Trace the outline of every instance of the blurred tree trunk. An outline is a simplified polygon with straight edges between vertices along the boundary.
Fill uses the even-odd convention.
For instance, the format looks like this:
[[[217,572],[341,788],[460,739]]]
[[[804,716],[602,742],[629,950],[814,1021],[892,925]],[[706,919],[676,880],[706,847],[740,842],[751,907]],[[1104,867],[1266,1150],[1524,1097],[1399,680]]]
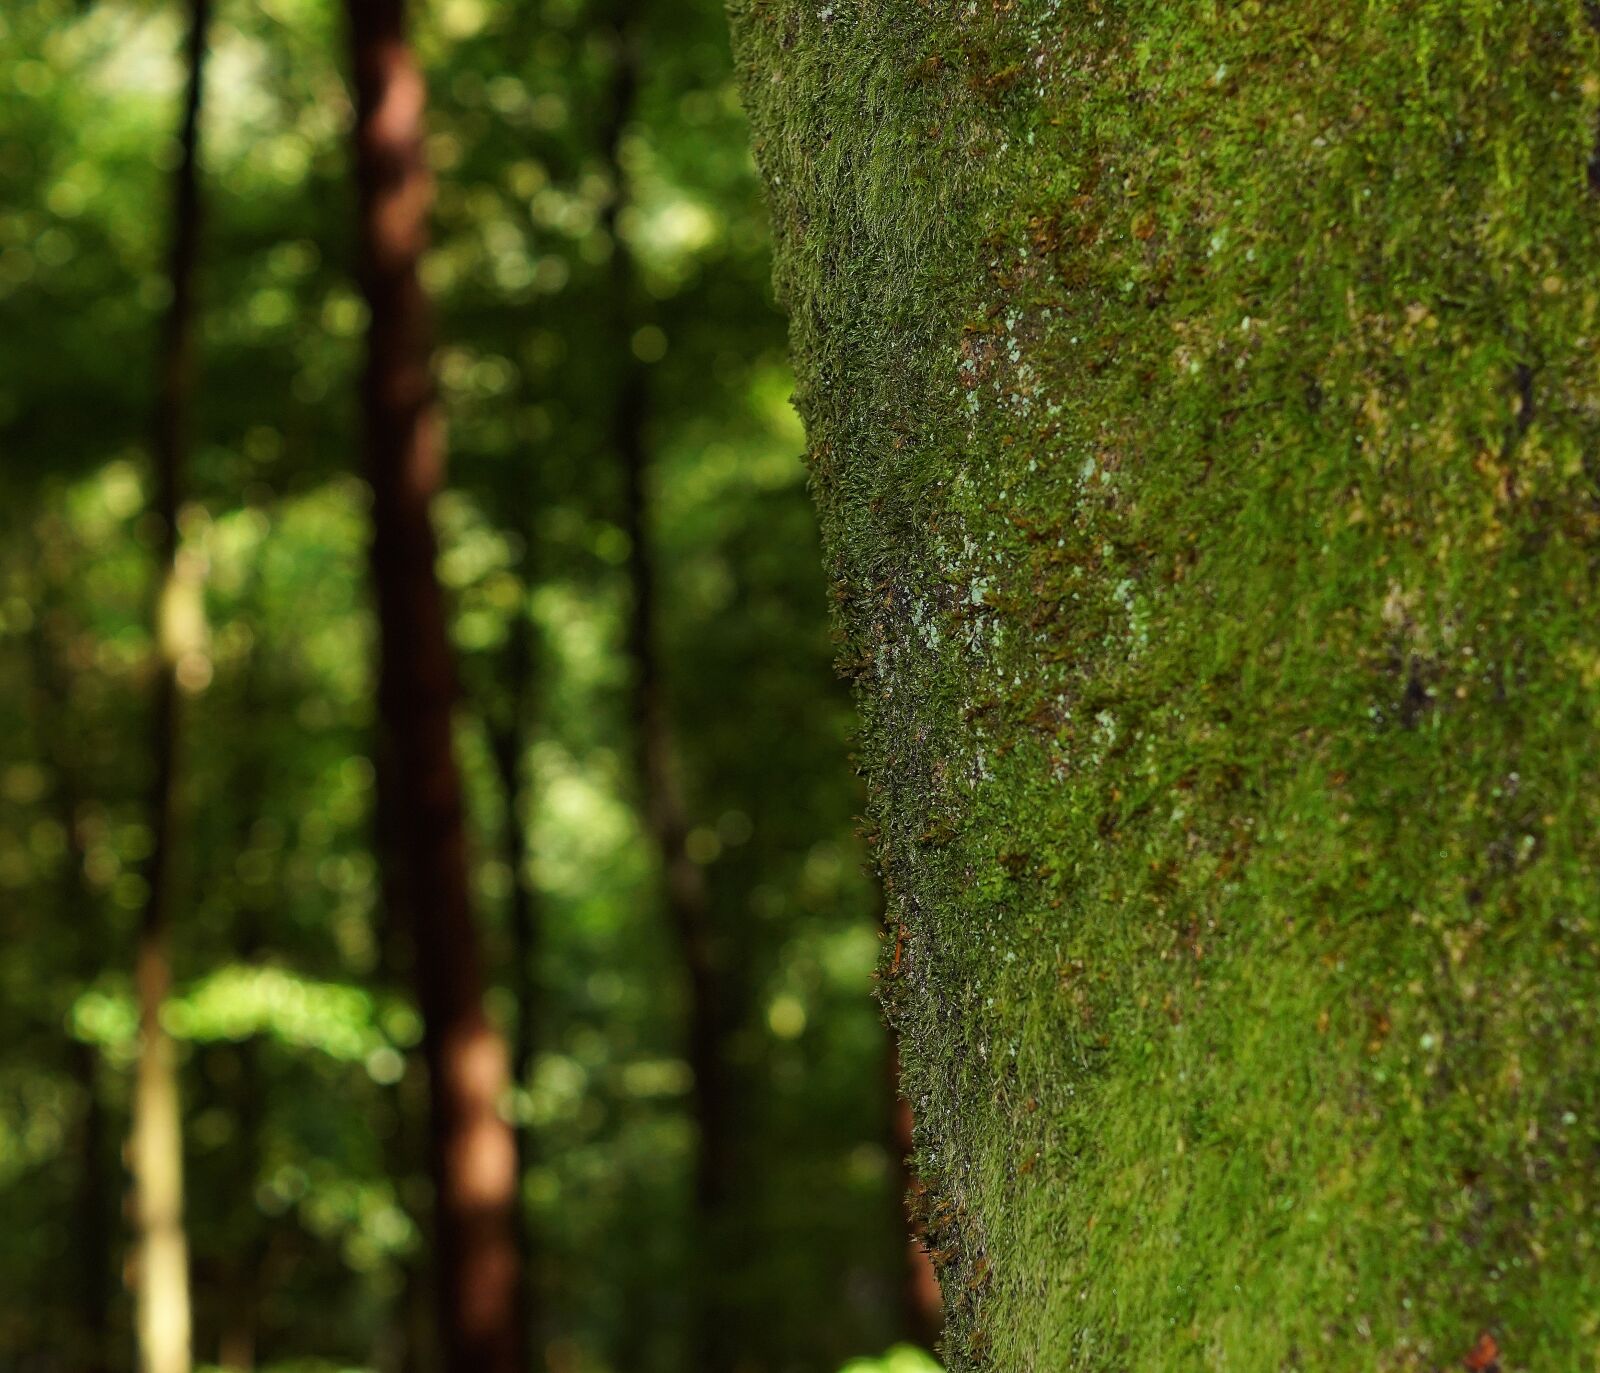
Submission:
[[[478,941],[470,904],[463,797],[451,736],[456,687],[444,599],[436,577],[430,507],[443,479],[444,446],[431,375],[431,320],[419,272],[433,192],[423,153],[424,80],[406,40],[402,0],[348,0],[357,110],[355,138],[362,282],[370,314],[363,398],[367,471],[374,498],[371,560],[381,640],[379,706],[395,762],[393,774],[415,948],[415,970],[429,1072],[435,1247],[444,1367],[451,1373],[521,1373],[524,1345],[519,1318],[520,1265],[515,1232],[517,1189],[514,1141],[499,1108],[507,1073],[504,1043],[484,1014]]]
[[[110,1301],[113,1219],[107,1150],[108,1134],[106,1112],[99,1085],[99,1049],[75,1037],[68,1041],[69,1071],[81,1098],[81,1112],[76,1122],[71,1155],[77,1167],[72,1226],[79,1337],[76,1343],[79,1373],[103,1373],[109,1367]],[[73,744],[71,684],[54,631],[61,613],[47,589],[35,620],[33,637],[41,742],[55,781],[54,798],[64,840],[60,889],[61,910],[77,935],[79,986],[88,987],[102,970],[103,938],[94,897],[86,879],[79,790],[80,758]],[[39,550],[40,565],[48,564],[48,555]]]
[[[236,1045],[236,1070],[228,1087],[238,1140],[230,1155],[233,1177],[229,1252],[224,1257],[225,1286],[221,1296],[217,1364],[222,1368],[243,1373],[262,1361],[259,1347],[262,1277],[269,1247],[257,1196],[263,1157],[266,1094],[261,1065],[261,1037],[251,1033]],[[269,759],[258,739],[248,737],[237,746],[239,766],[230,794],[238,813],[237,854],[250,852],[257,820],[265,813],[270,783]],[[276,892],[236,877],[234,955],[245,964],[259,964],[267,947],[269,913]],[[239,718],[253,721],[269,708],[262,685],[262,644],[255,638],[244,663]],[[261,572],[259,555],[252,567],[242,604],[261,614],[262,602],[257,593]]]
[[[536,971],[539,940],[539,912],[529,870],[531,856],[522,769],[528,742],[528,718],[533,686],[533,630],[524,583],[506,654],[502,678],[506,695],[503,717],[488,724],[490,749],[504,804],[504,855],[510,874],[508,919],[511,967],[507,985],[518,1009],[511,1055],[510,1079],[519,1091],[525,1091],[532,1077],[537,1053],[537,1011],[542,999]],[[543,1306],[538,1277],[537,1233],[522,1189],[535,1158],[532,1125],[520,1113],[514,1125],[517,1178],[516,1222],[523,1273],[521,1326],[537,1349]],[[523,567],[527,567],[528,553],[524,548]]]
[[[194,572],[181,562],[178,518],[189,448],[194,382],[194,320],[200,225],[198,146],[210,0],[191,0],[186,48],[187,81],[172,192],[172,236],[169,263],[170,299],[161,342],[158,403],[153,447],[155,508],[160,524],[154,617],[156,668],[151,723],[152,782],[148,805],[151,846],[146,872],[147,893],[139,929],[135,968],[139,1031],[129,1151],[138,1359],[143,1373],[187,1373],[191,1363],[191,1323],[187,1241],[183,1213],[183,1150],[175,1048],[160,1019],[171,984],[170,927],[178,796],[179,673],[184,653],[192,648],[199,596]]]
[[[415,981],[414,916],[406,897],[404,837],[393,753],[381,726],[375,730],[372,745],[375,780],[371,841],[378,865],[379,897],[379,964],[382,981],[401,994]],[[417,1090],[426,1075],[422,1056],[415,1047],[404,1047],[402,1073],[385,1094],[389,1115],[379,1126],[384,1174],[392,1180],[398,1199],[419,1232],[426,1232],[426,1216],[415,1202],[418,1184],[427,1174],[427,1092]],[[439,1365],[437,1323],[426,1294],[433,1280],[426,1244],[402,1260],[401,1282],[394,1303],[394,1315],[372,1362],[379,1373],[425,1373]]]
[[[612,243],[613,360],[619,383],[613,409],[612,446],[622,465],[631,603],[626,642],[632,665],[633,721],[646,825],[658,855],[667,916],[682,959],[689,989],[687,1055],[693,1078],[692,1099],[698,1137],[694,1176],[696,1270],[692,1275],[695,1315],[691,1354],[696,1373],[722,1373],[734,1365],[733,1332],[715,1307],[724,1256],[723,1236],[732,1170],[723,1004],[704,872],[688,853],[688,816],[677,777],[675,747],[662,671],[657,616],[657,569],[652,522],[648,441],[649,393],[647,372],[632,348],[638,326],[636,269],[619,221],[627,199],[627,175],[620,149],[635,107],[639,75],[631,6],[623,5],[613,23],[614,65],[603,151],[614,190],[602,221]]]
[[[109,1368],[110,1300],[109,1274],[113,1215],[110,1189],[107,1184],[107,1118],[98,1082],[99,1052],[95,1046],[74,1040],[70,1047],[73,1077],[83,1100],[75,1144],[80,1179],[76,1194],[74,1228],[77,1257],[78,1313],[81,1323],[82,1373],[102,1373]],[[81,862],[82,852],[69,849],[69,861]]]
[[[240,1238],[237,1250],[226,1256],[226,1287],[221,1296],[217,1362],[220,1368],[244,1373],[259,1364],[261,1273],[268,1249],[256,1197],[261,1171],[265,1094],[260,1065],[260,1036],[249,1035],[236,1046],[237,1070],[230,1087],[238,1142],[230,1157],[235,1179],[232,1203]],[[260,954],[260,937],[241,945],[239,952],[242,961],[254,961]]]

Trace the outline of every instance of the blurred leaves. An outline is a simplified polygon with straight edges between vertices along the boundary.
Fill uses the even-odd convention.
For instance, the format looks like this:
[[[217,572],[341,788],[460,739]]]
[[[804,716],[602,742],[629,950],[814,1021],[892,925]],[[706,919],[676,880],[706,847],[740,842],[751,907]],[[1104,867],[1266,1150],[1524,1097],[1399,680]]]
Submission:
[[[380,1000],[365,990],[348,984],[311,981],[279,968],[228,965],[204,977],[186,991],[168,999],[162,1021],[175,1039],[186,1041],[241,1041],[253,1035],[266,1035],[290,1047],[314,1050],[339,1061],[364,1063],[375,1082],[397,1081],[403,1064],[400,1052],[418,1043],[422,1028],[414,1009],[396,997]],[[130,993],[94,989],[80,994],[68,1014],[71,1033],[81,1041],[97,1045],[119,1063],[131,1064],[137,1031],[136,1009]]]
[[[841,1369],[839,1373],[941,1373],[941,1366],[923,1350],[909,1345],[900,1345],[890,1350],[880,1358],[852,1360]]]
[[[680,1368],[699,1257],[687,1237],[693,1142],[682,981],[637,810],[624,634],[628,545],[611,434],[617,309],[633,356],[647,364],[664,662],[693,834],[736,993],[731,1051],[741,1110],[730,1301],[754,1373],[824,1372],[895,1337],[901,1236],[887,1153],[886,1045],[869,993],[877,906],[852,829],[857,796],[847,757],[850,711],[831,669],[824,586],[756,184],[717,0],[642,9],[645,85],[622,151],[631,202],[618,227],[642,269],[639,299],[615,301],[603,211],[615,191],[598,141],[610,72],[606,6],[450,0],[417,10],[439,195],[427,280],[436,295],[452,486],[436,514],[462,689],[457,732],[473,820],[472,868],[498,1022],[532,1016],[538,1052],[506,1109],[536,1128],[525,1194],[539,1244],[551,1367],[660,1373]],[[195,653],[186,701],[175,992],[166,1019],[181,1047],[200,1358],[214,1358],[245,1266],[258,1275],[262,1363],[308,1373],[428,1362],[415,1285],[426,1280],[417,1018],[408,998],[405,923],[375,861],[372,630],[366,583],[368,491],[356,472],[355,396],[364,313],[353,289],[342,16],[321,0],[220,7],[202,146],[205,197],[196,450],[181,524]],[[146,458],[178,73],[178,14],[143,0],[37,0],[0,16],[0,444],[0,939],[0,1149],[0,1365],[53,1349],[91,1264],[112,1284],[120,1266],[119,1161],[134,1024],[127,979],[147,848],[145,720],[153,546]],[[519,762],[530,860],[516,873],[501,851],[506,804],[488,740],[512,707],[505,659],[519,616],[532,627],[531,743]],[[506,915],[515,882],[527,882],[541,912],[537,1005],[515,1004]],[[91,1173],[108,1189],[98,1251],[67,1223]],[[108,1121],[98,1147],[83,1137],[91,1093]]]

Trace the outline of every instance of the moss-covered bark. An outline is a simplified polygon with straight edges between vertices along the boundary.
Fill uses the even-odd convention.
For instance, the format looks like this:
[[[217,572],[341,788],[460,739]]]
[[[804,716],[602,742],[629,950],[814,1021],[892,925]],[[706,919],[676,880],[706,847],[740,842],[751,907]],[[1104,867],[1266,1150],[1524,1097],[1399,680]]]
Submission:
[[[956,1368],[1125,1370],[1438,1369],[1498,1344],[1506,1370],[1600,1368],[1597,868],[1600,513],[1600,201],[1591,182],[1600,88],[1595,18],[1580,1],[1072,0],[733,0],[735,40],[773,211],[811,454],[850,668],[859,682],[872,819],[891,903],[882,982],[904,1049],[951,1319],[949,1360]]]

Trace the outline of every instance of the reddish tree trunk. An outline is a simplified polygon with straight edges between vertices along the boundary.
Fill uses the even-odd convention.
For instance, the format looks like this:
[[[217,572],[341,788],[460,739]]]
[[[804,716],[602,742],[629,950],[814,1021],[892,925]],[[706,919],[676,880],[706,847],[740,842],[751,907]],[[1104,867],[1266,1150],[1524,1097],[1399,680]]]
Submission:
[[[431,319],[418,271],[433,192],[423,154],[424,80],[406,40],[402,0],[349,0],[357,111],[356,155],[362,276],[370,317],[363,395],[367,473],[373,493],[372,565],[381,641],[378,705],[391,743],[408,904],[412,911],[416,977],[430,1081],[430,1145],[442,1355],[447,1373],[522,1373],[523,1343],[518,1314],[520,1267],[515,1236],[516,1172],[512,1131],[498,1111],[507,1076],[504,1043],[485,1017],[477,939],[470,903],[462,790],[451,739],[455,684],[444,600],[436,578],[430,506],[443,478],[444,449],[431,378]]]
[[[416,979],[412,933],[415,923],[404,881],[405,842],[393,754],[380,723],[372,742],[376,803],[371,816],[373,850],[378,859],[380,977],[391,988],[400,992]],[[384,1170],[420,1230],[427,1228],[426,1216],[417,1214],[409,1201],[416,1191],[412,1181],[427,1172],[427,1097],[420,1051],[407,1046],[400,1078],[388,1088],[385,1117],[380,1127]],[[440,1365],[435,1304],[423,1298],[435,1286],[428,1247],[422,1246],[403,1259],[400,1288],[394,1300],[393,1315],[372,1362],[383,1373],[423,1373]]]

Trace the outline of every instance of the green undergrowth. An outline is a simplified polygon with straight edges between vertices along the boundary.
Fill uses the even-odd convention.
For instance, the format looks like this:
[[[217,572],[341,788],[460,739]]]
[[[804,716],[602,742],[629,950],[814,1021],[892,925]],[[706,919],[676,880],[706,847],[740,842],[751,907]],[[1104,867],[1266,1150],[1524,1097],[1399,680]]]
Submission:
[[[882,992],[903,1042],[932,1240],[947,1295],[949,1366],[1011,1370],[1434,1370],[1496,1345],[1505,1372],[1600,1369],[1599,755],[1600,393],[1600,197],[1591,184],[1600,102],[1599,15],[1572,3],[1364,3],[734,0],[734,35],[779,245],[777,282],[789,315],[847,670],[858,682],[872,829],[889,901]]]

